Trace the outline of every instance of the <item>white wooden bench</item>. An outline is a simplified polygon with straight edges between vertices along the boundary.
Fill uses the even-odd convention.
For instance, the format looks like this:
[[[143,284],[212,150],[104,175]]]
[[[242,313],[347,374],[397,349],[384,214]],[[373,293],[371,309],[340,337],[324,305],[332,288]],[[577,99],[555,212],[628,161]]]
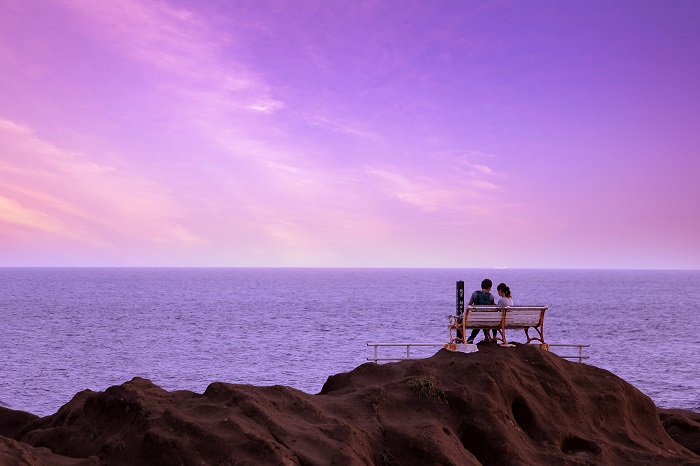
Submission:
[[[527,340],[525,344],[538,343],[545,346],[543,325],[545,312],[549,306],[466,306],[464,314],[460,316],[450,316],[448,327],[451,344],[457,343],[458,337],[453,335],[453,331],[459,331],[466,338],[466,329],[475,329],[496,330],[496,341],[507,345],[506,329],[524,329]],[[536,333],[532,337],[529,333],[531,329]]]

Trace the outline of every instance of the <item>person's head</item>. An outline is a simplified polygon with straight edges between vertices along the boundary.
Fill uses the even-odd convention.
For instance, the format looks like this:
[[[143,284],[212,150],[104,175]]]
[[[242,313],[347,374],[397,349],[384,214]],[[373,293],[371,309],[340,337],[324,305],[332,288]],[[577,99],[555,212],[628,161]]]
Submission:
[[[502,296],[507,298],[511,298],[511,292],[509,287],[504,283],[500,283],[497,287],[498,293],[499,291],[499,296]]]
[[[482,290],[489,291],[492,287],[492,281],[489,279],[484,279],[481,284],[481,286]]]

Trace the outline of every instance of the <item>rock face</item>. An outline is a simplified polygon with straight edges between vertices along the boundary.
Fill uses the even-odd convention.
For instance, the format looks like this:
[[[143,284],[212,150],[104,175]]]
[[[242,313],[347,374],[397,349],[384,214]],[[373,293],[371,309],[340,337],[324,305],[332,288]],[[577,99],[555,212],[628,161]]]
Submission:
[[[265,387],[212,383],[202,395],[187,391],[168,392],[141,378],[100,392],[82,391],[54,415],[41,418],[16,411],[0,410],[0,465],[354,465],[700,465],[700,457],[680,444],[698,448],[698,414],[673,410],[657,410],[651,399],[608,371],[560,359],[555,355],[523,344],[510,348],[482,344],[478,353],[465,354],[441,351],[431,358],[380,365],[367,363],[350,372],[331,376],[318,395],[311,395],[283,386]]]
[[[700,455],[700,414],[684,410],[670,409],[660,409],[659,414],[662,424],[671,437],[677,442],[684,446],[696,454]]]

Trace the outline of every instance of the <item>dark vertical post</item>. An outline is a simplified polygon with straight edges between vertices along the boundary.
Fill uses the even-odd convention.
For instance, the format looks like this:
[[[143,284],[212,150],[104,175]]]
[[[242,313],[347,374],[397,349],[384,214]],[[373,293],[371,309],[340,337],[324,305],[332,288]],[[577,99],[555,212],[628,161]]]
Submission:
[[[464,312],[464,281],[456,281],[456,315],[462,315]]]

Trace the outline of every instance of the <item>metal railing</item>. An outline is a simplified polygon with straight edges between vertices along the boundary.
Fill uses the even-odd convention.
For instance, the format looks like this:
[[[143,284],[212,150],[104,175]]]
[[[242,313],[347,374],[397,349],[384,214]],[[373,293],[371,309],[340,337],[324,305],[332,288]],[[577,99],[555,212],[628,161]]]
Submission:
[[[367,347],[373,347],[373,357],[368,357],[366,361],[375,362],[379,362],[398,361],[410,359],[418,359],[418,357],[411,357],[411,347],[444,347],[446,343],[367,343]],[[564,359],[577,359],[580,364],[584,359],[588,359],[590,357],[583,354],[583,349],[591,346],[588,344],[548,344],[550,348],[555,347],[578,348],[578,355],[561,355],[555,352],[553,353]],[[405,347],[405,356],[395,357],[380,358],[378,354],[378,347]]]
[[[589,359],[589,356],[583,354],[583,349],[591,346],[588,344],[549,344],[550,349],[553,347],[561,347],[578,348],[578,355],[562,355],[555,352],[559,357],[566,359],[578,359],[579,363],[583,362],[583,359]]]
[[[367,346],[374,347],[374,358],[367,358],[367,360],[372,362],[389,361],[398,361],[408,359],[415,359],[417,358],[412,358],[410,353],[411,347],[444,347],[445,343],[367,343]],[[378,347],[402,347],[406,347],[405,357],[383,358],[378,358]]]

